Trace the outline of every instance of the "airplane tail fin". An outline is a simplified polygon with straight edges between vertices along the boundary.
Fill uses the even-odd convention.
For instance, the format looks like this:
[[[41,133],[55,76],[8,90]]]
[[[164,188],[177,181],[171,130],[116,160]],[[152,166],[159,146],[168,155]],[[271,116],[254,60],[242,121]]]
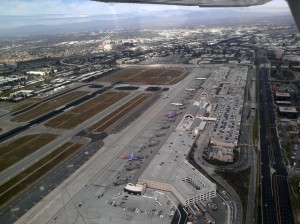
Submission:
[[[123,153],[122,156],[123,159],[127,158],[126,157],[125,153]]]

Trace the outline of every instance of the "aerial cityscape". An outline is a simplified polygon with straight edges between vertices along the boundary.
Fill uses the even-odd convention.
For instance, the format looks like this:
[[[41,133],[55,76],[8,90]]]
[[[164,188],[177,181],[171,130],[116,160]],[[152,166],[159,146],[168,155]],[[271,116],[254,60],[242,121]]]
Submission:
[[[95,20],[58,25],[47,17],[47,26],[36,29],[37,24],[9,28],[0,25],[0,63],[0,223],[84,223],[114,224],[119,223],[203,224],[208,223],[220,224],[247,223],[290,224],[300,222],[300,34],[291,14],[282,13],[251,16],[237,12],[239,21],[229,15],[232,11],[223,12],[224,20],[208,21],[202,16],[194,15],[195,9],[178,14],[180,9],[169,8],[164,17],[151,19],[151,15],[162,13],[159,8],[143,17],[129,17],[125,12],[114,16],[115,22],[103,17]],[[74,0],[95,6],[99,4],[105,6],[109,3]],[[0,14],[1,17],[11,18],[11,24],[16,24],[11,15]],[[191,19],[181,19],[181,15],[189,15]],[[178,24],[168,21],[174,17]],[[8,7],[9,3],[5,2],[3,6]]]

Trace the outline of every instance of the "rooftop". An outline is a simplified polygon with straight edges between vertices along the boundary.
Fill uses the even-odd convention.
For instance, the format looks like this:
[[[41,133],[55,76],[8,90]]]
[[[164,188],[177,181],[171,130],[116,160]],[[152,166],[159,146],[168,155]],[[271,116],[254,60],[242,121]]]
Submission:
[[[294,107],[279,107],[279,111],[282,112],[284,112],[297,113],[297,109]]]
[[[140,179],[145,179],[157,182],[160,182],[173,185],[176,189],[182,195],[186,198],[191,198],[197,196],[201,191],[205,192],[210,189],[216,188],[216,185],[209,180],[202,174],[191,165],[186,159],[187,155],[188,155],[195,140],[195,136],[193,136],[191,132],[173,132],[143,173],[140,177]],[[189,183],[189,179],[193,179],[192,184]]]
[[[276,92],[275,95],[278,96],[286,97],[290,97],[290,93],[288,93]]]

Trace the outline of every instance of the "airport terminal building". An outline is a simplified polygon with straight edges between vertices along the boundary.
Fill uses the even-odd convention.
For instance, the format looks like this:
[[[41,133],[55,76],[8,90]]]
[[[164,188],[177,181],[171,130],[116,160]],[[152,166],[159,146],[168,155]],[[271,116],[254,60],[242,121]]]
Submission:
[[[243,66],[233,68],[223,67],[214,72],[206,81],[201,93],[198,99],[191,101],[191,104],[174,132],[169,137],[137,181],[140,184],[146,184],[146,187],[172,192],[182,204],[186,206],[194,204],[195,202],[211,198],[216,196],[216,184],[213,183],[197,170],[188,162],[187,158],[196,141],[200,130],[204,130],[207,122],[213,122],[216,124],[212,126],[212,132],[210,136],[210,142],[214,147],[210,154],[211,159],[215,159],[227,162],[232,162],[234,157],[233,150],[237,145],[239,133],[244,96],[244,88],[246,84],[248,68]]]
[[[178,132],[173,132],[146,169],[139,178],[138,183],[142,184],[146,184],[146,186],[155,189],[172,192],[182,204],[186,206],[193,204],[197,201],[208,199],[216,196],[216,184],[213,183],[197,170],[188,162],[187,157],[195,141],[196,137],[192,132],[182,131],[176,131]]]

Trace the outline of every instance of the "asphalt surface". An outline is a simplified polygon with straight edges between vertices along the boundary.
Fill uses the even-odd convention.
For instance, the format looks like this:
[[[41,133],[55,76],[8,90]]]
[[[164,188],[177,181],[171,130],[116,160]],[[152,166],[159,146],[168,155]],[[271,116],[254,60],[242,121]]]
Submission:
[[[269,82],[269,69],[261,68],[258,75],[259,87],[259,110],[260,132],[261,167],[261,201],[263,221],[264,224],[272,224],[276,223],[289,224],[293,224],[294,221],[287,180],[288,174],[282,158],[280,147],[277,134],[275,108],[272,97],[271,86]]]
[[[77,153],[66,161],[65,161],[52,171],[48,174],[43,177],[29,189],[23,192],[14,199],[14,202],[11,203],[10,206],[0,213],[0,223],[4,223],[8,224],[13,223],[30,209],[51,191],[67,178],[81,166],[93,155],[99,150],[99,142],[96,142],[82,149]]]
[[[70,130],[65,130],[64,133],[53,133],[61,136],[35,152],[26,157],[21,160],[0,173],[0,184],[12,178],[25,169],[39,160],[43,158],[46,154],[55,150],[58,146],[62,145],[71,139],[75,135],[87,127],[89,127],[99,120],[110,114],[114,110],[136,96],[139,93],[133,93],[123,99],[123,100],[118,102],[101,112],[84,122],[78,125],[74,128]],[[34,128],[40,128],[39,126],[35,126]],[[39,130],[43,130],[43,128]]]
[[[59,196],[63,194],[64,186],[60,185],[21,218],[17,223],[31,223],[33,219],[37,223],[41,223],[48,222],[51,218],[53,223],[57,222],[53,219],[58,216],[59,219],[64,219],[66,211],[68,217],[73,217],[73,209],[69,210],[68,207],[73,205],[73,201],[85,201],[86,196],[93,197],[95,188],[110,189],[101,200],[97,199],[102,206],[106,207],[105,201],[112,195],[116,194],[115,192],[123,191],[123,185],[119,186],[114,186],[117,176],[123,174],[123,171],[136,178],[135,171],[129,172],[125,170],[129,163],[120,158],[123,151],[127,154],[135,150],[139,150],[142,144],[148,144],[149,140],[155,140],[155,130],[167,132],[167,129],[160,129],[166,125],[171,125],[174,123],[166,121],[162,114],[168,108],[176,109],[170,105],[171,100],[179,93],[182,88],[193,80],[193,75],[184,80],[177,86],[175,85],[168,93],[169,97],[158,101],[129,126],[120,132],[108,136],[104,141],[104,147],[87,163],[81,168],[70,178],[65,181],[69,183],[67,187],[69,196],[63,203]],[[125,218],[129,218],[128,214],[125,216],[114,214],[115,210],[107,211],[97,209],[96,214],[104,212],[102,219],[105,224],[105,220],[109,220],[111,211],[113,217],[118,220]],[[188,95],[184,90],[182,95]],[[159,137],[158,144],[163,137]],[[157,122],[158,117],[161,123]],[[113,223],[122,223],[120,222],[110,222]],[[67,223],[62,220],[61,223]],[[88,187],[85,186],[87,182]]]
[[[218,194],[220,194],[224,197],[230,208],[230,221],[226,223],[235,223],[239,224],[243,223],[243,207],[240,198],[233,188],[225,181],[220,177],[213,172],[211,168],[206,166],[205,164],[200,161],[202,161],[197,155],[197,153],[195,153],[193,158],[197,165],[203,169],[206,173],[207,174],[203,173],[203,174],[209,176],[210,179],[218,185],[217,192],[218,190]]]
[[[178,209],[181,214],[181,220],[177,210],[176,211],[174,215],[174,217],[171,222],[171,224],[185,224],[187,220],[187,218],[188,218],[186,213],[181,204],[179,204],[178,207]]]

